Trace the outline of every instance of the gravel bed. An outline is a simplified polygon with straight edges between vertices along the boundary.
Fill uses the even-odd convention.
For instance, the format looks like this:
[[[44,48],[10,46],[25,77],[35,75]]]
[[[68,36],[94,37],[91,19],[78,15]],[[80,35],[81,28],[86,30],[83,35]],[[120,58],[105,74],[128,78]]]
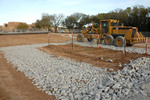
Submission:
[[[133,46],[129,47],[124,48],[126,49],[126,52],[132,53],[145,54],[145,50],[147,50],[144,48],[131,47]],[[98,44],[98,46],[104,48],[114,50],[123,51],[123,47],[115,47],[114,45],[110,45]],[[92,42],[80,42],[74,41],[75,44],[83,46],[92,47],[97,47],[97,44],[93,44]],[[148,53],[146,54],[150,54],[150,49],[148,49],[147,48]]]
[[[33,79],[32,83],[38,88],[43,91],[49,95],[53,95],[59,100],[59,99],[64,100],[143,100],[150,100],[150,58],[147,58],[143,57],[133,61],[131,60],[129,64],[125,64],[123,70],[115,72],[107,72],[108,69],[104,68],[101,68],[90,65],[92,64],[78,62],[61,57],[56,57],[52,55],[49,55],[35,48],[48,45],[46,44],[33,44],[35,45],[14,46],[10,47],[6,47],[0,48],[1,51],[3,51],[5,58],[14,65],[17,69],[17,71],[23,72],[28,78]],[[68,43],[53,43],[53,45],[59,45],[68,44],[71,42],[66,42]],[[80,44],[82,43],[77,43]],[[83,43],[86,44],[88,43]]]

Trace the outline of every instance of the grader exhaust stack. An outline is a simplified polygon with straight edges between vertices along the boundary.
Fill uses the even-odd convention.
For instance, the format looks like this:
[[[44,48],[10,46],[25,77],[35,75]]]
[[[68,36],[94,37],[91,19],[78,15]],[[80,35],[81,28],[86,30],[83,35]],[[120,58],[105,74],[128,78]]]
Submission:
[[[122,47],[124,45],[132,45],[136,43],[144,43],[146,39],[142,34],[138,32],[138,28],[137,27],[125,26],[121,25],[123,26],[118,26],[119,21],[111,19],[107,19],[109,20],[101,20],[100,23],[100,27],[98,28],[94,28],[93,23],[92,21],[92,27],[90,30],[89,28],[84,30],[82,30],[81,34],[78,34],[77,39],[79,42],[83,42],[85,37],[86,39],[87,37],[87,39],[90,43],[94,38],[98,39],[97,38],[99,34],[99,38],[98,40],[104,41],[104,44],[107,45],[111,45],[113,44],[118,47]]]

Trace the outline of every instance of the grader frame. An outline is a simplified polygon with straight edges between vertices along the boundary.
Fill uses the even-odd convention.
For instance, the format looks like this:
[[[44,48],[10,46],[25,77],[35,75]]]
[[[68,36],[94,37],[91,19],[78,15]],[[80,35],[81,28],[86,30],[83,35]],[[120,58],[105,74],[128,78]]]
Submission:
[[[97,39],[99,43],[100,42],[104,41],[104,44],[108,45],[112,45],[113,44],[118,47],[121,47],[125,45],[132,45],[136,43],[141,43],[145,42],[146,38],[142,35],[143,34],[138,32],[138,28],[137,27],[125,26],[121,25],[121,26],[118,25],[119,21],[117,20],[112,19],[108,19],[106,20],[101,20],[100,23],[100,27],[98,28],[94,28],[93,23],[92,21],[92,27],[90,30],[89,28],[82,30],[81,34],[78,34],[77,39],[79,42],[83,42],[85,37],[86,39],[87,37],[87,39],[90,43],[93,39]]]

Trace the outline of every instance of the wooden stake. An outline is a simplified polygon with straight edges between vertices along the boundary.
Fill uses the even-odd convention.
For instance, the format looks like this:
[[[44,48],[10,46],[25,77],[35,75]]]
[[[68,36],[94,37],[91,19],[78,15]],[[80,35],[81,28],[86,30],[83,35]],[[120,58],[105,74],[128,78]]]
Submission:
[[[123,59],[126,59],[126,47],[124,43],[123,48],[123,57],[124,55]]]
[[[97,41],[97,48],[99,48],[98,41],[99,43],[99,36],[98,34]]]
[[[48,46],[50,43],[50,33],[48,33]]]
[[[145,53],[147,56],[147,45],[148,37],[146,37],[146,49]]]
[[[72,34],[72,51],[73,49],[73,32]]]

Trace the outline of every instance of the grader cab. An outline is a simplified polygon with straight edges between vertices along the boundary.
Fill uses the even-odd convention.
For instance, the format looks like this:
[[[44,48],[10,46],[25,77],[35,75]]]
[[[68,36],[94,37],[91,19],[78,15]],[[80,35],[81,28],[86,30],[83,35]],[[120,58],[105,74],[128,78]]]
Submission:
[[[88,38],[86,39],[90,42],[94,39],[100,40],[98,41],[100,42],[104,41],[104,44],[107,45],[111,45],[113,44],[118,47],[121,47],[127,44],[128,45],[132,45],[136,43],[141,43],[145,42],[146,38],[140,33],[138,32],[138,28],[136,27],[126,26],[120,25],[122,26],[117,25],[119,24],[119,21],[111,19],[107,19],[109,20],[101,20],[100,23],[100,27],[98,28],[94,28],[93,25],[93,21],[92,23],[92,27],[93,28],[89,29],[90,28],[82,30],[81,34],[78,34],[77,39],[79,42],[83,42],[85,37],[86,38]]]

